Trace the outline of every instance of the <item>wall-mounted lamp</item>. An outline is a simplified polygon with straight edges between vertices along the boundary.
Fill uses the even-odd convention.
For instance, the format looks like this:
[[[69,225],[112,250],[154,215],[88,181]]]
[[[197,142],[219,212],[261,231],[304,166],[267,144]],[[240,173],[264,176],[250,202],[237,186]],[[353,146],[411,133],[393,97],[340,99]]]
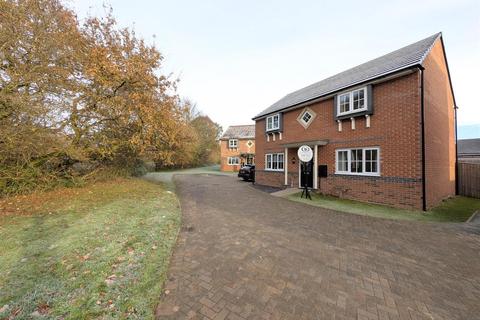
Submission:
[[[292,164],[295,164],[296,160],[295,156],[293,156],[292,159]]]

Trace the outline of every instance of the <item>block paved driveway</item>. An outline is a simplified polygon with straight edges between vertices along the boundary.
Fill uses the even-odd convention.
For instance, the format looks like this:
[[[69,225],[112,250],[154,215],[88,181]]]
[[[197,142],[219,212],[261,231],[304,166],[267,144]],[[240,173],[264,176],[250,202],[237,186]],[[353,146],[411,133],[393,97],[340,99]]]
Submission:
[[[340,213],[276,198],[232,177],[192,175],[175,177],[183,214],[183,226],[171,263],[164,294],[156,311],[158,319],[480,319],[480,233],[474,228],[467,228],[462,225],[394,221]]]

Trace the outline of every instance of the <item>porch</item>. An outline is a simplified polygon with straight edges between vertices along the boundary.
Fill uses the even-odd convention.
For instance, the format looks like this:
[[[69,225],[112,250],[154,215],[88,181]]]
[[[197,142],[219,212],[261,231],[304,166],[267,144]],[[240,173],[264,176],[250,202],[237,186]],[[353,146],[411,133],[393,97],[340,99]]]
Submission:
[[[311,141],[306,141],[287,143],[283,144],[285,157],[284,176],[284,186],[294,188],[301,188],[304,182],[302,181],[302,169],[301,162],[298,158],[297,153],[299,146],[306,145],[312,148],[313,152],[313,159],[307,165],[311,166],[311,173],[312,177],[303,177],[305,179],[312,179],[306,182],[307,184],[314,189],[318,189],[319,185],[318,173],[319,161],[319,147],[327,145],[329,140],[315,140]]]

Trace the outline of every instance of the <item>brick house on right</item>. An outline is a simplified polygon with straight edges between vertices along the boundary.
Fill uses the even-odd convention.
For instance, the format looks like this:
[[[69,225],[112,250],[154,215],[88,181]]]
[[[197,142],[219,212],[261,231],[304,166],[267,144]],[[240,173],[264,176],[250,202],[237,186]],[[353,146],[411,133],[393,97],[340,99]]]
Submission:
[[[404,208],[425,210],[437,205],[442,200],[455,194],[456,174],[456,150],[455,145],[456,105],[441,32],[432,36],[289,94],[253,118],[256,122],[255,136],[256,146],[256,180],[258,184],[281,187],[298,187],[306,184],[322,193],[368,202],[384,204]],[[314,151],[313,161],[304,165],[313,174],[307,177],[301,174],[302,167],[297,157],[297,151],[300,145],[309,145]],[[320,172],[326,173],[325,177],[319,177]]]

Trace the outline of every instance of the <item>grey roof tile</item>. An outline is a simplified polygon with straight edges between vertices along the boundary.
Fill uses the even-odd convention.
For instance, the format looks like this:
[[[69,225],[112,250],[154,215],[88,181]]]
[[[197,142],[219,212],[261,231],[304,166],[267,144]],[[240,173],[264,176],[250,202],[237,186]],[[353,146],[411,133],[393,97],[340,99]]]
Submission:
[[[480,139],[459,139],[458,142],[458,153],[460,156],[463,155],[480,155]]]
[[[427,38],[357,66],[291,93],[287,95],[254,117],[254,119],[267,115],[298,104],[332,93],[339,90],[401,70],[410,67],[417,65],[421,65],[437,38],[441,37],[441,32]]]
[[[221,140],[229,139],[231,138],[244,139],[251,138],[251,139],[255,138],[255,125],[240,125],[236,126],[229,126],[225,132],[220,139]]]

